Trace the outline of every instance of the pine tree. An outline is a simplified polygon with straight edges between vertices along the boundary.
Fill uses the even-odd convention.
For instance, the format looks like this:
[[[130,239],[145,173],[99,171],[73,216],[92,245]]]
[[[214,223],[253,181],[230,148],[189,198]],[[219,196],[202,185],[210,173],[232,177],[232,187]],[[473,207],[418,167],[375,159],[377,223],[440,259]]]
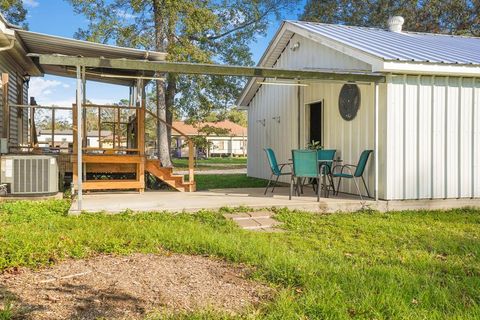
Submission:
[[[405,19],[404,29],[409,31],[428,32],[451,34],[480,36],[480,0],[469,1],[465,0],[426,0],[422,1],[414,0],[403,0],[399,1],[387,0],[358,1],[354,0],[308,0],[301,20],[328,23],[385,28],[389,17],[396,15],[402,15]]]
[[[17,25],[21,25],[25,30],[28,26],[25,21],[26,19],[27,11],[24,6],[22,0],[0,0],[0,12],[4,15],[8,22]]]

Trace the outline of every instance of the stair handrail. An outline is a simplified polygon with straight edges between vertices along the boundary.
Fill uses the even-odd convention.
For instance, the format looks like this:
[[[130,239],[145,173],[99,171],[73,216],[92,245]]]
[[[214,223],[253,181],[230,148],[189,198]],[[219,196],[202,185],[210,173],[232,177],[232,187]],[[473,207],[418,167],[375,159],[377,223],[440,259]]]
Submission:
[[[188,141],[189,155],[188,159],[189,173],[189,182],[192,183],[194,182],[194,144],[192,139],[187,135],[180,130],[176,128],[172,125],[170,124],[166,121],[160,118],[155,114],[149,110],[145,108],[146,113],[148,113],[159,121],[163,123],[168,127],[173,130],[177,132]]]

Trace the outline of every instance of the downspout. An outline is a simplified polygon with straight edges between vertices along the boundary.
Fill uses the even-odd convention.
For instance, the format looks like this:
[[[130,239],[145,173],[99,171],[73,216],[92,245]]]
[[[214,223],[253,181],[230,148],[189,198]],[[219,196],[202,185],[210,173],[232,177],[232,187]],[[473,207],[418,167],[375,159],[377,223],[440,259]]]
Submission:
[[[15,39],[10,39],[10,43],[9,45],[4,47],[0,47],[0,52],[2,51],[6,51],[12,49],[14,47],[15,43]]]

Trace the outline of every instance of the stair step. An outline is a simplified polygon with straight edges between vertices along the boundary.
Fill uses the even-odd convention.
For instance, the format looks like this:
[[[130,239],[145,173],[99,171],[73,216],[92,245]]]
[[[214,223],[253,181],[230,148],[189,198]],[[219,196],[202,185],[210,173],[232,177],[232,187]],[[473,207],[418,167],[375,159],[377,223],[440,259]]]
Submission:
[[[173,174],[173,168],[169,167],[160,167],[160,162],[152,160],[146,160],[145,170],[149,172],[172,187],[178,190],[183,192],[188,191],[195,191],[195,183],[184,182],[184,175],[177,175]]]

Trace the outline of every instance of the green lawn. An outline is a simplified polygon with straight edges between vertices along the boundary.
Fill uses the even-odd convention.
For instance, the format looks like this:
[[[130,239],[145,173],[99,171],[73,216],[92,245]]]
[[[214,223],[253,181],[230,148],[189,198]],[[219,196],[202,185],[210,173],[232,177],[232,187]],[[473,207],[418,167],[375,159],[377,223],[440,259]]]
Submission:
[[[195,180],[197,184],[197,190],[217,189],[226,188],[248,188],[265,187],[269,183],[265,180],[246,176],[245,174],[219,174],[215,175],[205,174],[199,174],[195,176]],[[188,180],[188,176],[185,176],[185,179]]]
[[[480,211],[467,209],[446,211],[395,212],[386,214],[371,212],[348,214],[316,215],[279,209],[277,216],[284,223],[285,233],[262,233],[243,231],[222,217],[221,213],[205,211],[197,214],[161,214],[157,213],[108,215],[96,214],[83,214],[79,216],[66,216],[68,201],[35,202],[0,203],[0,271],[15,266],[38,267],[55,263],[68,257],[81,258],[101,253],[128,254],[134,252],[161,252],[165,250],[184,253],[217,256],[233,263],[243,263],[254,267],[253,278],[269,283],[277,288],[277,295],[256,313],[247,316],[252,319],[480,319]],[[213,313],[188,315],[184,318],[217,318]]]
[[[224,169],[245,168],[247,164],[247,157],[231,157],[233,158],[227,157],[223,158],[219,157],[212,157],[207,159],[201,159],[197,160],[197,164],[196,169],[198,170],[213,169]],[[188,168],[188,159],[182,159],[172,159],[173,164],[175,168],[179,169],[183,169]]]

